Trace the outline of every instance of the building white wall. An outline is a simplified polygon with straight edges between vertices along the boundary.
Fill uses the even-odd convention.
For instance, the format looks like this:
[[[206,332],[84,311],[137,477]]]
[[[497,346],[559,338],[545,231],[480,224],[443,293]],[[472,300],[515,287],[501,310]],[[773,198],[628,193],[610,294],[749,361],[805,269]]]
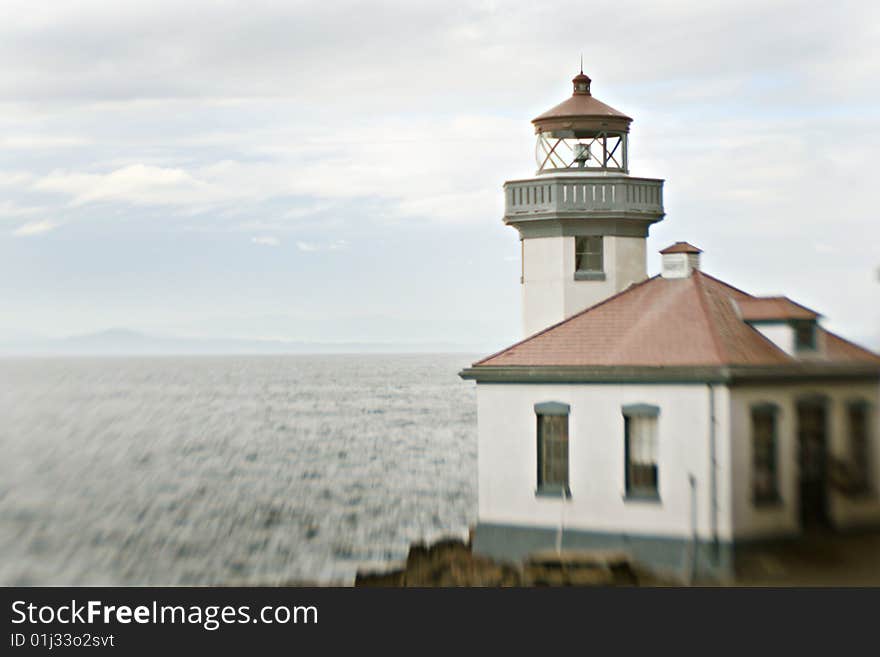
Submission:
[[[799,480],[796,405],[798,398],[814,395],[828,395],[830,433],[828,440],[829,457],[842,459],[847,458],[849,446],[846,424],[846,403],[852,400],[861,399],[871,402],[872,416],[872,472],[875,490],[880,484],[880,387],[876,383],[839,383],[816,385],[804,384],[734,387],[730,393],[732,465],[733,531],[736,539],[751,539],[800,534]],[[752,449],[750,411],[751,405],[771,402],[779,407],[777,424],[779,481],[781,504],[774,506],[756,506],[752,500]],[[829,507],[832,523],[840,529],[880,523],[880,498],[875,494],[867,499],[850,499],[832,489],[829,493]]]
[[[523,281],[521,286],[522,304],[522,324],[524,337],[537,332],[565,318],[564,283],[564,271],[566,271],[566,241],[573,238],[557,237],[523,239],[522,245],[522,261]],[[572,245],[570,265],[572,273],[574,253]]]
[[[709,387],[703,384],[593,384],[571,385],[481,384],[477,385],[479,437],[479,522],[557,528],[561,520],[568,529],[687,538],[692,533],[690,472],[697,478],[697,533],[703,541],[712,539],[709,442],[710,428]],[[625,500],[623,404],[644,403],[659,406],[658,430],[659,502]],[[569,472],[572,497],[568,501],[536,496],[537,451],[535,403],[557,401],[569,404]],[[714,387],[716,413],[718,536],[723,542],[731,537],[728,418],[729,396],[726,387]]]
[[[634,283],[641,282],[647,278],[647,243],[645,238],[637,237],[628,237],[608,236],[607,239],[612,247],[616,290],[621,291]]]
[[[532,238],[524,239],[522,253],[523,260],[522,311],[524,336],[531,335],[565,319],[646,278],[646,239],[639,237],[603,236],[603,263],[606,277],[603,281],[574,280],[575,264],[575,237],[560,237]]]

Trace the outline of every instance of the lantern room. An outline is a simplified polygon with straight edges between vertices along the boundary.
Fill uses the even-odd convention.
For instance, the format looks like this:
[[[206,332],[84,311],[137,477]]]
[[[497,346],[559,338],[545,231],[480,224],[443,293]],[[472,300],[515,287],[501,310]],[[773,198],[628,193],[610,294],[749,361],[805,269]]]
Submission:
[[[537,137],[536,150],[537,174],[563,172],[600,173],[605,172],[628,173],[627,143],[631,118],[593,97],[591,93],[591,79],[581,71],[573,80],[573,96],[532,120]]]

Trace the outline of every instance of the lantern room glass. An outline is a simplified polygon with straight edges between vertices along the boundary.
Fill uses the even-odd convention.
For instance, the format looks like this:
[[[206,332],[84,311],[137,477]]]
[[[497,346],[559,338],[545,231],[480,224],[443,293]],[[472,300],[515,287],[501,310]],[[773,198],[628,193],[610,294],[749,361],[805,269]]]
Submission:
[[[539,174],[544,173],[564,171],[571,172],[607,172],[628,173],[627,150],[627,133],[600,133],[588,136],[578,136],[561,132],[541,133],[537,135],[535,154]]]

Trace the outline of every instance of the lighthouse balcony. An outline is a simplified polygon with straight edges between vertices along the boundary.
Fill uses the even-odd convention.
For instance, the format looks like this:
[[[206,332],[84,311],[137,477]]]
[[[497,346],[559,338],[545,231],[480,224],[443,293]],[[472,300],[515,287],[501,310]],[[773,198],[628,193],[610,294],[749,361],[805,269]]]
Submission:
[[[588,177],[584,176],[555,176],[551,178],[537,178],[505,182],[505,221],[521,221],[529,218],[556,217],[576,217],[585,215],[608,216],[640,216],[657,220],[663,216],[663,181],[658,179],[640,178],[625,176]]]

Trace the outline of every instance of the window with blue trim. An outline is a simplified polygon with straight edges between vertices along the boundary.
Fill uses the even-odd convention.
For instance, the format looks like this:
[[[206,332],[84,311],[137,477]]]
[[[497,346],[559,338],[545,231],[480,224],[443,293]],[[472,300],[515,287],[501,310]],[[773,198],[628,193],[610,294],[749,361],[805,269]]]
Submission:
[[[575,255],[576,271],[581,272],[600,273],[604,271],[603,258],[603,238],[600,236],[583,236],[575,238]]]
[[[626,496],[634,498],[657,498],[659,494],[658,439],[658,424],[659,408],[648,404],[633,404],[623,407],[624,423],[625,479]]]
[[[570,495],[569,486],[569,466],[568,405],[555,402],[549,402],[535,405],[537,420],[537,485],[539,493],[546,494]]]

